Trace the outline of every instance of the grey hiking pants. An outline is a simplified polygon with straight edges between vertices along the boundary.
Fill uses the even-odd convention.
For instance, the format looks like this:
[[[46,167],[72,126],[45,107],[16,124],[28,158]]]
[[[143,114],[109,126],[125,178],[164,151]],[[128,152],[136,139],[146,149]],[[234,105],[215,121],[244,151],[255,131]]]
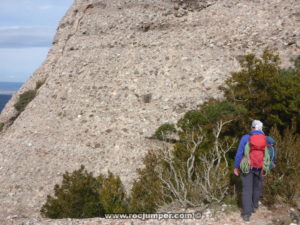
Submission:
[[[252,169],[249,173],[243,174],[243,172],[241,176],[243,188],[242,193],[242,205],[243,209],[242,211],[242,215],[248,215],[250,216],[254,208],[258,208],[258,205],[259,199],[262,193],[263,179],[261,172],[262,171],[252,171]]]

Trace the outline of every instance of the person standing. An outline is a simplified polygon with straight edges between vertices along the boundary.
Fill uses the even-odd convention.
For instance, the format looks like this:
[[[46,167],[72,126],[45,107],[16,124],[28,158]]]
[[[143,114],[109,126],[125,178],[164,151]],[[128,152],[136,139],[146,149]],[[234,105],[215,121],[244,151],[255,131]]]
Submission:
[[[259,207],[259,199],[262,193],[263,179],[263,175],[264,167],[266,166],[265,161],[265,151],[267,144],[267,138],[263,131],[263,123],[258,120],[253,120],[250,133],[243,136],[240,141],[237,152],[235,156],[234,170],[234,174],[238,177],[241,173],[242,187],[242,217],[244,221],[249,221],[252,213]]]

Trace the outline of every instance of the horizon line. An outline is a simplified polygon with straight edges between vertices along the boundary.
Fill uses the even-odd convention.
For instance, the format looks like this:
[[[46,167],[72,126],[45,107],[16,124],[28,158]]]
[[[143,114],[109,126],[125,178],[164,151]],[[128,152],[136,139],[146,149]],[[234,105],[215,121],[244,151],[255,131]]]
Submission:
[[[26,82],[27,81],[0,81],[0,83],[22,83],[22,84]]]
[[[1,91],[0,89],[0,95],[12,95],[17,92],[17,90],[13,91]]]

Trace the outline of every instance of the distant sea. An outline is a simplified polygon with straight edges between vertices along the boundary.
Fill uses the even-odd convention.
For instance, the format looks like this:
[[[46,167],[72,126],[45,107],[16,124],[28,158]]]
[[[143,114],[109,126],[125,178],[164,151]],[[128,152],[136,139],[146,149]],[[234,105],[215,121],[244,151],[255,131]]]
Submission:
[[[0,82],[0,112],[1,112],[6,104],[10,99],[11,98],[13,93],[17,91],[23,84],[24,83],[10,82]]]

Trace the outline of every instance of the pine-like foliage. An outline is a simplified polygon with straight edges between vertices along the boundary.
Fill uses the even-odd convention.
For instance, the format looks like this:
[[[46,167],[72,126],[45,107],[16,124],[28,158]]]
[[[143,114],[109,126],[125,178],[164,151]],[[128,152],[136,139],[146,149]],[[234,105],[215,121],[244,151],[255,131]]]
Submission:
[[[160,140],[165,140],[168,136],[169,135],[173,134],[171,133],[176,133],[176,129],[174,125],[175,124],[166,123],[162,125],[157,129],[152,137],[153,138]]]
[[[78,218],[101,217],[108,213],[128,213],[128,199],[122,183],[119,177],[110,173],[106,176],[101,174],[97,177],[94,177],[92,173],[87,172],[83,166],[78,170],[76,170],[71,173],[67,172],[63,175],[63,180],[61,185],[55,185],[54,190],[54,197],[48,195],[46,203],[42,206],[41,211],[42,216],[50,218]]]
[[[294,197],[298,194],[300,194],[300,162],[300,135],[296,133],[295,123],[293,123],[292,127],[285,129],[282,136],[276,127],[272,128],[271,132],[271,136],[276,140],[277,158],[275,163],[276,165],[275,169],[272,170],[270,176],[266,176],[266,181],[264,187],[264,201],[267,205],[271,205],[277,202],[281,198],[285,202],[289,203],[293,203]]]
[[[163,205],[165,201],[162,194],[162,187],[161,182],[158,178],[158,174],[155,170],[160,161],[156,154],[152,150],[144,157],[143,162],[145,167],[142,169],[138,169],[139,178],[135,180],[132,188],[131,193],[130,207],[131,207],[130,211],[134,213],[154,213],[160,205]]]
[[[100,201],[102,205],[105,212],[110,214],[113,213],[127,213],[128,211],[128,201],[124,187],[119,177],[111,173],[109,173],[107,177],[102,178],[102,185],[100,189],[99,190],[100,197]]]
[[[221,87],[227,100],[234,102],[235,104],[244,106],[248,111],[247,117],[245,117],[246,122],[240,124],[250,124],[250,121],[257,118],[264,122],[266,132],[273,126],[277,125],[279,129],[290,126],[293,118],[295,118],[298,126],[300,122],[300,73],[299,58],[295,60],[295,67],[284,70],[279,67],[280,61],[278,55],[273,54],[266,49],[260,58],[252,54],[244,56],[240,61],[242,69],[241,71],[232,73],[230,78],[227,79],[225,83],[225,87]]]
[[[104,211],[102,206],[100,203],[99,194],[98,192],[100,188],[101,184],[92,174],[87,172],[84,168],[82,165],[81,168],[71,173],[67,172],[63,175],[63,180],[61,185],[55,185],[54,190],[54,197],[47,195],[47,202],[42,206],[41,212],[42,216],[52,218],[84,218],[102,216],[104,215]]]

